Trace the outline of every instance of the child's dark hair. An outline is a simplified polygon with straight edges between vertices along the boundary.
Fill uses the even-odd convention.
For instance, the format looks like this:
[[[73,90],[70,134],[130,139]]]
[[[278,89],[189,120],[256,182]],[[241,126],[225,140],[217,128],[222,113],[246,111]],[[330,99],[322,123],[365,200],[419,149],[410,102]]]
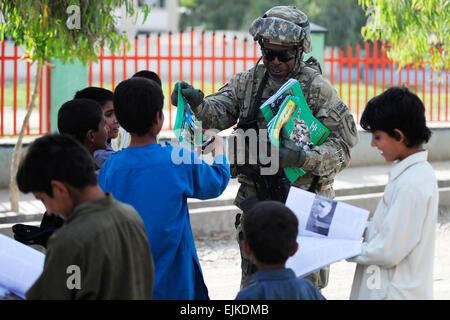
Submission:
[[[25,155],[20,163],[16,179],[19,188],[23,193],[34,192],[44,192],[51,197],[53,197],[51,182],[53,180],[60,181],[79,189],[97,184],[97,179],[95,171],[96,167],[94,160],[85,147],[72,137],[68,135],[48,134],[35,140],[27,149]]]
[[[149,70],[141,70],[134,74],[132,77],[139,77],[146,78],[150,80],[153,80],[159,84],[159,86],[162,86],[162,83],[160,78],[157,73],[154,72]]]
[[[156,121],[157,112],[162,113],[164,98],[162,90],[160,86],[155,81],[140,77],[133,77],[123,81],[115,88],[113,101],[116,117],[120,125],[127,131],[142,136],[148,133]]]
[[[100,104],[101,108],[102,107],[104,106],[106,102],[111,101],[112,103],[113,98],[113,94],[110,90],[98,87],[87,87],[75,93],[74,99],[81,99],[81,98],[94,100],[95,101]]]
[[[390,136],[397,139],[399,138],[394,129],[398,129],[404,133],[406,146],[410,148],[415,147],[427,142],[431,136],[431,130],[426,126],[425,111],[424,106],[420,98],[405,87],[392,87],[369,101],[361,117],[360,123],[362,128],[368,131],[373,132],[380,130],[385,132]]]
[[[298,231],[298,220],[294,213],[282,203],[274,201],[262,201],[253,206],[243,217],[243,230],[244,238],[247,242],[256,259],[260,262],[266,264],[280,264],[285,263],[295,248]]]
[[[91,129],[97,133],[99,124],[103,117],[103,112],[101,106],[96,101],[89,99],[73,99],[63,104],[58,112],[58,129],[61,134],[68,134],[74,136],[80,143],[84,145],[86,134]]]

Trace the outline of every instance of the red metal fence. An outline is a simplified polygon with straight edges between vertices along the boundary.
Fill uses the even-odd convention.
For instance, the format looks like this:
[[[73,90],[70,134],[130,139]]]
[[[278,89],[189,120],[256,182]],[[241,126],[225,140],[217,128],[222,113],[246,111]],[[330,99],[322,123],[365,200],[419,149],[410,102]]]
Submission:
[[[426,64],[416,67],[412,65],[399,69],[398,64],[386,57],[386,44],[371,43],[366,42],[363,48],[358,44],[355,51],[352,46],[348,46],[346,56],[343,50],[338,50],[337,55],[334,49],[327,50],[324,60],[325,74],[359,121],[361,111],[369,99],[384,91],[386,88],[405,85],[422,99],[426,109],[427,121],[449,121],[448,114],[449,77],[448,70],[442,71],[436,71]]]
[[[13,136],[18,135],[32,94],[35,74],[37,69],[36,64],[31,65],[23,56],[23,52],[12,42],[8,41],[0,42],[1,51],[0,56],[0,137],[5,136]],[[50,72],[49,67],[43,67],[42,76],[39,83],[39,91],[40,93],[35,102],[35,107],[26,130],[26,135],[40,135],[49,132],[50,128]]]
[[[110,54],[105,49],[101,51],[97,62],[88,64],[89,85],[104,87],[112,89],[121,81],[130,77],[137,71],[145,69],[157,72],[161,77],[166,98],[165,102],[169,112],[167,129],[171,129],[175,118],[169,98],[175,81],[184,80],[190,82],[207,94],[214,92],[233,75],[249,68],[255,64],[260,55],[259,47],[252,41],[248,41],[242,34],[237,36],[230,33],[198,32],[190,31],[176,34],[168,33],[137,36],[132,42],[129,50],[124,46],[120,54]],[[384,45],[367,43],[362,47],[357,45],[355,50],[349,45],[346,55],[342,50],[325,49],[323,71],[343,100],[349,107],[358,122],[362,111],[368,100],[392,85],[406,85],[420,96],[426,107],[428,121],[448,121],[448,70],[438,72],[425,65],[416,68],[409,66],[399,70],[396,63],[387,58]],[[16,135],[19,127],[21,102],[18,96],[22,95],[22,111],[28,103],[30,96],[30,80],[33,67],[19,57],[15,46],[12,53],[5,53],[5,43],[3,42],[0,56],[1,70],[0,93],[1,123],[0,136]],[[44,93],[38,102],[39,112],[32,127],[27,130],[27,134],[41,134],[49,131],[50,91],[50,75],[47,68],[40,86]],[[5,78],[5,68],[12,71],[9,80]],[[17,72],[27,75],[20,77]]]

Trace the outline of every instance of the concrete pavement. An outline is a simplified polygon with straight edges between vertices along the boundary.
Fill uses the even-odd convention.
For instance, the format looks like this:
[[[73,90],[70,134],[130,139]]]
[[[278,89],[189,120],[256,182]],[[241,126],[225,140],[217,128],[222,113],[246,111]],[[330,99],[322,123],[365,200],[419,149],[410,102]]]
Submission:
[[[374,211],[387,183],[389,170],[392,164],[364,167],[349,167],[337,175],[335,182],[336,199],[357,206]],[[234,216],[240,210],[232,203],[239,187],[237,180],[232,179],[223,194],[215,199],[203,201],[190,198],[188,202],[190,211],[192,228],[195,236],[203,237],[218,233],[234,231]],[[11,235],[11,226],[16,223],[39,224],[45,209],[41,202],[35,199],[32,194],[20,194],[19,213],[9,212],[9,190],[0,188],[0,233]],[[450,206],[450,161],[436,161],[431,162],[438,180],[440,195],[440,205],[446,207]]]

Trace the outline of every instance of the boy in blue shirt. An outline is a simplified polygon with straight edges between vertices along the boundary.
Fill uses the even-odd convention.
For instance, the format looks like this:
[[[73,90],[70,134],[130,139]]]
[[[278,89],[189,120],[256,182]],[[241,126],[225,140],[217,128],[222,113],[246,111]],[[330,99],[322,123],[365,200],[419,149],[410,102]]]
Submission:
[[[164,123],[163,104],[163,94],[161,88],[155,81],[139,77],[134,77],[119,83],[114,92],[113,102],[119,124],[132,136],[130,146],[111,155],[103,165],[98,177],[99,183],[103,190],[112,193],[116,199],[132,205],[140,214],[145,224],[155,264],[155,277],[153,299],[208,299],[208,292],[205,285],[193,238],[189,217],[187,198],[208,199],[218,197],[226,188],[230,175],[220,138],[215,139],[217,147],[213,165],[210,165],[199,159],[198,155],[180,147],[164,146],[157,143],[157,136]]]
[[[298,232],[298,220],[294,213],[282,203],[274,201],[264,201],[256,204],[248,211],[243,220],[243,235],[242,246],[244,253],[252,259],[258,269],[250,281],[244,284],[244,288],[236,295],[236,300],[326,300],[311,282],[297,277],[292,269],[285,268],[285,263],[290,256],[294,255],[298,248],[296,240]]]

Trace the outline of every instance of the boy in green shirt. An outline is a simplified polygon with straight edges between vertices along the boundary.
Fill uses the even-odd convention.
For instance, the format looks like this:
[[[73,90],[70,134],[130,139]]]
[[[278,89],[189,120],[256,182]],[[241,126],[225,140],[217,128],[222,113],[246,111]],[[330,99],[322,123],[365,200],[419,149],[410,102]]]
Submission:
[[[153,261],[144,225],[138,213],[130,206],[117,201],[109,194],[102,191],[98,185],[93,158],[85,148],[73,138],[65,135],[49,134],[38,139],[30,146],[21,162],[16,178],[20,190],[25,193],[32,192],[36,198],[41,200],[49,213],[56,214],[65,220],[64,225],[51,236],[47,245],[47,252],[43,272],[26,294],[26,299],[151,299],[152,295],[154,272]]]

